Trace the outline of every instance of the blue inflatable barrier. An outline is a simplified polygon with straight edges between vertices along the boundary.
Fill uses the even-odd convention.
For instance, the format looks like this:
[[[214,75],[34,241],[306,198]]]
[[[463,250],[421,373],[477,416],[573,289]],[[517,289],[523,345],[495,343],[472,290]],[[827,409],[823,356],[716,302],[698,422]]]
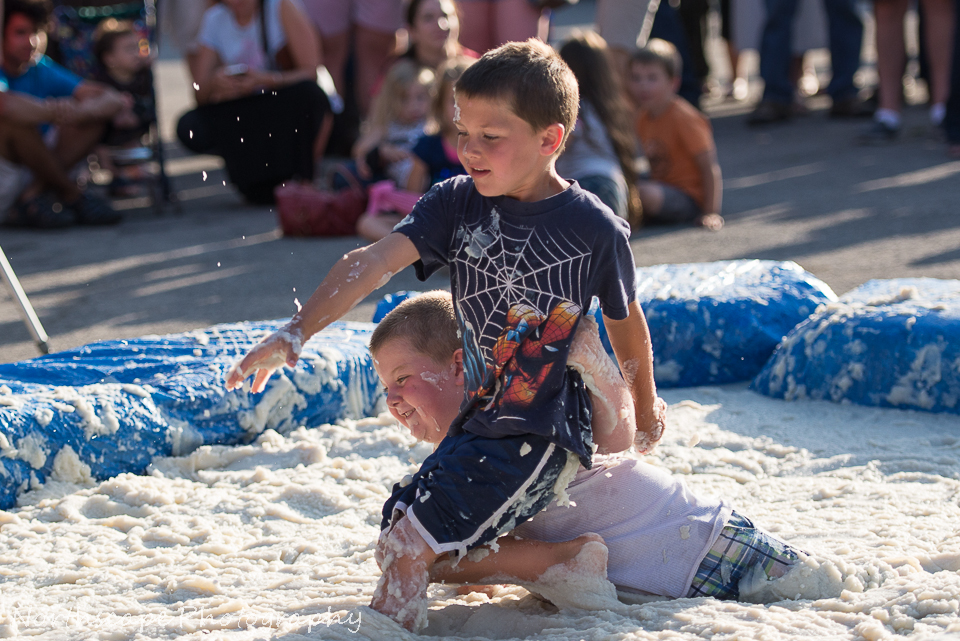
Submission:
[[[655,378],[658,386],[665,388],[727,383],[751,379],[759,372],[784,335],[813,312],[818,305],[836,300],[836,296],[828,286],[795,263],[753,260],[738,260],[656,266],[637,270],[638,296],[651,332],[655,363]]]
[[[756,391],[777,398],[846,401],[869,406],[893,407],[960,414],[960,280],[917,279],[873,280],[841,297],[839,302],[824,307],[791,331],[750,386]]]
[[[101,342],[23,362],[0,365],[0,509],[13,507],[18,493],[51,477],[74,479],[88,475],[100,480],[125,472],[142,473],[154,457],[184,454],[203,444],[233,444],[250,441],[266,428],[285,432],[302,425],[315,426],[349,417],[358,418],[372,413],[380,397],[380,387],[367,346],[373,326],[368,323],[335,323],[307,342],[295,369],[284,368],[273,375],[263,394],[251,395],[247,387],[227,394],[222,383],[234,362],[265,336],[282,326],[282,321],[220,325],[190,333]]]
[[[751,379],[758,373],[784,335],[813,312],[820,304],[838,300],[830,287],[792,262],[742,260],[656,266],[637,269],[638,298],[645,313],[653,341],[656,383],[663,388],[726,383]],[[383,297],[377,306],[373,322],[378,322],[399,303],[420,292],[400,292]],[[600,325],[601,341],[612,358],[613,352],[603,324],[599,306],[595,300],[590,310]]]

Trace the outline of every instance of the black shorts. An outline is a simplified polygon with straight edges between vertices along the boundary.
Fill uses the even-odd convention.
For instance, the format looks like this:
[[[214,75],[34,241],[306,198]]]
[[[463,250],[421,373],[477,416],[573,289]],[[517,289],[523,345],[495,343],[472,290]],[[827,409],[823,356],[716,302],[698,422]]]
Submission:
[[[543,510],[574,475],[580,464],[577,456],[539,436],[526,435],[497,438],[480,437],[467,431],[443,439],[435,452],[428,457],[410,483],[395,485],[392,497],[384,506],[382,529],[388,528],[394,519],[396,510],[404,513],[435,553],[455,552],[459,554],[492,541]]]

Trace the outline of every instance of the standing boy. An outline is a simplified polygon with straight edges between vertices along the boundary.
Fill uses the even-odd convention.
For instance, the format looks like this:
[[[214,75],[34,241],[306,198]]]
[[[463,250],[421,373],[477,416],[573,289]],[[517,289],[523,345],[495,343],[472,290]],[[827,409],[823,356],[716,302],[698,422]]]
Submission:
[[[650,163],[650,180],[639,180],[638,187],[645,219],[666,223],[691,222],[717,232],[724,224],[720,214],[722,194],[722,179],[710,124],[700,112],[677,94],[681,79],[681,59],[674,46],[666,41],[653,38],[646,47],[635,52],[631,62],[628,89],[629,94],[640,110],[636,123],[636,131],[644,152]]]
[[[635,403],[635,425],[655,441],[662,429],[662,407],[656,403],[649,332],[635,293],[635,269],[627,225],[592,195],[557,176],[554,164],[576,119],[579,97],[575,77],[559,56],[543,42],[509,43],[486,54],[456,82],[458,155],[468,174],[434,186],[388,237],[343,257],[288,326],[253,349],[227,377],[227,387],[235,388],[254,371],[253,391],[260,391],[275,368],[295,364],[302,342],[350,309],[394,273],[413,263],[421,280],[449,265],[464,358],[464,402],[444,441],[407,486],[397,486],[387,504],[378,555],[383,573],[371,606],[412,630],[426,621],[426,592],[431,568],[442,554],[458,553],[489,543],[547,506],[582,466],[592,466],[591,402],[579,373],[566,367],[568,351],[581,316],[595,295],[599,298],[609,336]],[[627,438],[608,450],[626,449],[633,438]],[[406,417],[420,413],[411,406]]]

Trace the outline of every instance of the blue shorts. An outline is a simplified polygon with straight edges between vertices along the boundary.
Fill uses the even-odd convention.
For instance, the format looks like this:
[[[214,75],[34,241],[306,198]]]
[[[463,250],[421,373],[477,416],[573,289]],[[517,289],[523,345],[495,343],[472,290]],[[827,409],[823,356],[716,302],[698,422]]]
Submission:
[[[488,543],[540,512],[554,500],[557,482],[565,468],[570,468],[564,478],[572,479],[579,465],[577,456],[539,436],[525,435],[496,438],[481,437],[466,431],[446,437],[425,461],[410,483],[394,485],[392,495],[383,508],[382,530],[388,528],[395,519],[395,511],[404,513],[435,553],[455,552],[461,554],[472,548]]]

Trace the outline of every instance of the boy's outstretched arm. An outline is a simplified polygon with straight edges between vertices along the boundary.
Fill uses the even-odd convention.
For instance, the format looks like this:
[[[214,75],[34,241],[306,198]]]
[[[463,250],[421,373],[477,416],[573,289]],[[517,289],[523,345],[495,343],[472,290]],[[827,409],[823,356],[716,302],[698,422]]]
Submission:
[[[653,356],[651,338],[644,314],[638,301],[630,303],[628,317],[622,320],[614,320],[604,316],[604,321],[607,332],[625,380],[633,396],[636,415],[637,433],[636,444],[641,453],[648,451],[658,442],[663,433],[666,404],[657,397],[653,371]]]
[[[372,245],[356,249],[345,255],[335,264],[310,298],[286,326],[259,343],[228,374],[225,385],[228,390],[237,389],[248,376],[255,374],[252,391],[260,392],[274,371],[285,364],[292,367],[296,364],[303,344],[313,335],[345,314],[370,293],[384,284],[395,273],[415,262],[419,257],[417,249],[407,237],[399,233],[392,233]]]

